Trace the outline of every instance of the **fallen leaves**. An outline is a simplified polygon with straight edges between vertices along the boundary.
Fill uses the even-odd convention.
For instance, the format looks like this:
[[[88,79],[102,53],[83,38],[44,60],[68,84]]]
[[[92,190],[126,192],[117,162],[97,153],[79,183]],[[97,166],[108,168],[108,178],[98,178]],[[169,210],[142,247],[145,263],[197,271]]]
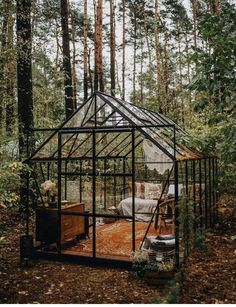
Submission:
[[[28,296],[29,294],[29,292],[27,291],[18,291],[18,294],[21,295]]]

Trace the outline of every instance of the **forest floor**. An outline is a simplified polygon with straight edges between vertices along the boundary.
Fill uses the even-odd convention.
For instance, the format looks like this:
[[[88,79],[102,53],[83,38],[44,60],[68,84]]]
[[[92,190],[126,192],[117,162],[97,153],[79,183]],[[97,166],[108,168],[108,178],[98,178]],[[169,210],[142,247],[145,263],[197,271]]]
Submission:
[[[0,208],[0,303],[101,303],[142,303],[165,302],[170,292],[174,289],[169,286],[152,286],[136,277],[132,272],[120,269],[109,269],[89,267],[63,262],[55,262],[42,260],[38,261],[31,267],[23,267],[19,265],[19,238],[22,233],[19,215],[15,210],[8,211]],[[188,261],[185,276],[180,286],[180,292],[176,302],[183,303],[236,303],[236,231],[235,204],[229,201],[230,205],[221,208],[220,219],[213,232],[207,234],[206,239],[200,248],[192,251]]]
[[[236,203],[235,199],[226,198],[220,203],[219,214],[219,222],[216,224],[214,229],[206,235],[206,238],[199,248],[193,250],[189,257],[186,269],[186,275],[181,286],[181,294],[178,300],[178,303],[191,304],[236,304]]]

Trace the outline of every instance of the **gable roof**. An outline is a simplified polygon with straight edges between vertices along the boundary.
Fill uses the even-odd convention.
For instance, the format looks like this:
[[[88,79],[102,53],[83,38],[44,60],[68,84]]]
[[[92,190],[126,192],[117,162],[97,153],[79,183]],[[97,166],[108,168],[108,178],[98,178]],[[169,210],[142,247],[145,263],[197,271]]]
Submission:
[[[35,151],[28,160],[48,160],[57,158],[58,150],[58,133],[63,131],[62,143],[63,147],[63,157],[66,158],[86,157],[92,155],[92,135],[91,131],[95,128],[99,131],[104,131],[103,134],[109,131],[120,131],[121,128],[134,128],[138,132],[135,141],[137,145],[141,143],[144,137],[160,149],[169,158],[173,160],[198,159],[206,156],[197,150],[189,147],[186,145],[191,139],[188,133],[164,115],[133,104],[101,92],[96,92],[78,107],[79,108],[50,135]],[[111,155],[111,151],[107,150],[108,144],[104,140],[104,134],[100,140],[103,145],[104,149],[100,149],[100,156]],[[124,145],[130,142],[127,133],[120,133],[116,138]],[[118,151],[111,150],[114,156],[118,154],[122,157],[128,154],[125,149],[118,148]],[[88,132],[83,134],[83,130]]]

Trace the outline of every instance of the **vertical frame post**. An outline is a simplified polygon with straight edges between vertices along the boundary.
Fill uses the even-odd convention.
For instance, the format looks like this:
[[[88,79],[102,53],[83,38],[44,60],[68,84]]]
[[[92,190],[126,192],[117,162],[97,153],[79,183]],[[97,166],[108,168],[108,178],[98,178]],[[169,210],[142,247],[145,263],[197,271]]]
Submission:
[[[200,222],[200,226],[202,230],[203,224],[202,208],[202,173],[201,158],[199,161],[199,206]]]
[[[23,192],[23,199],[25,205],[26,203],[26,236],[30,235],[29,234],[29,194],[30,184],[30,180],[29,167],[26,171],[26,189],[24,186],[22,187],[21,188]],[[29,130],[27,130],[26,145],[26,152],[28,158],[29,156]],[[25,183],[24,175],[21,178],[21,186],[23,182],[23,186]],[[29,166],[29,163],[27,163],[27,166]],[[23,171],[23,175],[25,172],[23,169]]]
[[[178,188],[179,180],[178,175],[179,177],[178,170],[178,162],[176,159],[176,132],[175,125],[173,129],[174,131],[174,159],[175,157],[174,165],[174,169],[175,195],[175,267],[178,271],[180,265],[179,252],[179,206],[178,199],[179,197],[178,192]]]
[[[175,169],[174,173],[175,181],[175,261],[176,269],[178,269],[180,264],[179,261],[179,204],[178,200],[179,196],[178,189],[178,168],[179,164],[177,160],[175,162]]]
[[[213,156],[212,161],[212,187],[213,185],[212,190],[212,202],[213,218],[213,223],[215,223],[216,217],[216,196],[215,191],[216,193],[215,178],[215,159]]]
[[[30,182],[30,176],[29,169],[27,169],[26,172],[27,180],[26,185],[27,183],[26,198],[26,236],[30,235],[29,234],[29,198]],[[28,166],[29,166],[28,162],[27,165]]]
[[[187,221],[186,225],[182,225],[185,227],[189,227],[189,221],[188,223],[189,215],[189,204],[188,181],[189,177],[188,170],[188,160],[186,160],[185,163],[185,183],[186,193],[185,206],[186,204],[185,212],[186,215],[185,220]],[[186,232],[186,240],[185,245],[186,247],[185,256],[186,258],[189,254],[189,233],[190,229],[184,229],[184,232]]]
[[[125,194],[126,180],[126,176],[123,176],[123,193],[125,193],[121,196],[125,198]],[[123,172],[125,175],[126,171],[126,160],[123,156]]]
[[[132,128],[132,247],[133,253],[135,250],[135,130],[136,129]]]
[[[193,202],[194,218],[194,232],[196,232],[197,223],[196,222],[196,162],[197,161],[193,160]]]
[[[117,186],[117,181],[116,177],[115,173],[116,175],[116,159],[114,159],[113,162],[114,163],[113,166],[114,177],[113,184],[113,206],[117,207],[116,206],[116,191],[117,187],[116,184]]]
[[[108,208],[107,207],[107,176],[104,176],[104,209]],[[107,165],[107,161],[105,157],[104,162],[104,173],[106,173]]]
[[[82,170],[82,160],[80,160],[79,167],[80,172],[79,170],[80,173],[79,178],[79,187],[80,191],[79,189],[80,193],[80,204],[82,201],[82,174],[81,176]]]
[[[65,160],[65,177],[64,192],[64,197],[66,201],[67,198],[67,176],[68,162],[69,161]]]
[[[207,177],[207,158],[204,158],[204,187],[205,185],[204,189],[204,193],[205,197],[204,201],[205,213],[205,227],[207,230],[208,226],[208,194]]]
[[[96,258],[96,133],[94,129],[93,128],[92,135],[93,141],[92,139],[93,145],[93,160],[92,162],[93,166],[93,170],[92,175],[93,173],[92,180],[93,193],[92,197],[93,213],[92,218],[93,216],[93,258]]]
[[[219,173],[218,167],[219,169],[218,164],[218,160],[216,157],[215,162],[215,175],[216,179],[215,183],[216,193],[215,191],[216,197],[216,218],[218,221],[218,203],[219,199],[218,188],[218,171]]]
[[[212,225],[212,177],[211,174],[212,176],[211,160],[213,159],[209,158],[208,159],[208,171],[209,177],[208,184],[209,194],[208,192],[209,196],[208,200],[209,206],[209,222],[211,228]]]
[[[58,252],[60,255],[61,251],[61,163],[62,145],[62,136],[60,131],[58,131],[58,155],[57,164],[58,182],[58,206],[57,210],[58,226],[58,235],[57,246]]]

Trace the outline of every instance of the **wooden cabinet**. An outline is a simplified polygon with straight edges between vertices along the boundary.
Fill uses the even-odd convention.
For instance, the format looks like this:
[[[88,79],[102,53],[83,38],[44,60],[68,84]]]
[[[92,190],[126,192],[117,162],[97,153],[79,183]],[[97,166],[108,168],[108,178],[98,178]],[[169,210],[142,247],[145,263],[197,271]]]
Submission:
[[[62,212],[61,217],[61,244],[64,244],[75,239],[76,237],[85,233],[85,229],[84,216],[68,215],[63,215],[63,213],[70,212],[84,213],[84,203],[75,203],[75,204],[71,204],[64,206],[62,206],[61,211]],[[43,242],[48,244],[57,242],[58,236],[58,212],[56,208],[38,208],[36,211],[36,240]]]

